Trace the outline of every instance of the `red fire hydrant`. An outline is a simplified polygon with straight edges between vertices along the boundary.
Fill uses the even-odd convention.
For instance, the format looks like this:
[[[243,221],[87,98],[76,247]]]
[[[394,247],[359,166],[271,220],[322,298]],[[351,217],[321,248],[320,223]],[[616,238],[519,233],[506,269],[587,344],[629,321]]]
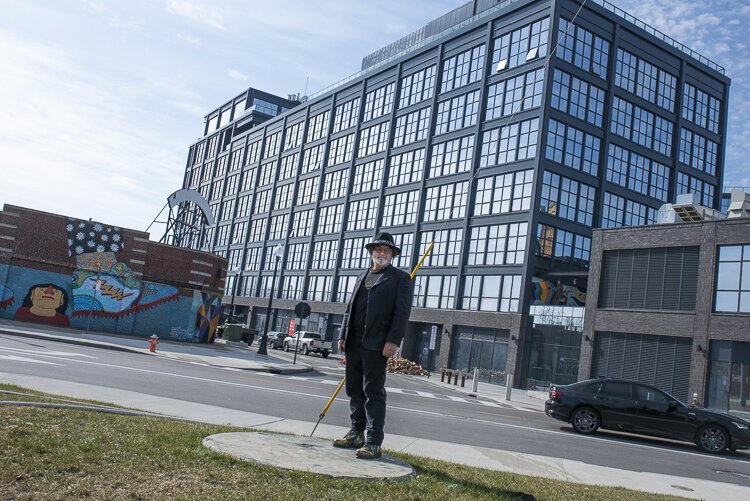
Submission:
[[[157,335],[153,334],[149,339],[150,343],[149,344],[149,350],[154,353],[157,351],[158,339],[159,339]]]

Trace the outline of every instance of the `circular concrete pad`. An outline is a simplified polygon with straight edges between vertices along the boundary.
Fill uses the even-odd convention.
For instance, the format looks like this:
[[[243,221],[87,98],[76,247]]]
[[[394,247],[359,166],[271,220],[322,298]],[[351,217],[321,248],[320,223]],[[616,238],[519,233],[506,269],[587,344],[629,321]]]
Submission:
[[[354,449],[333,448],[331,440],[314,437],[307,437],[260,432],[235,432],[211,435],[203,440],[203,445],[213,450],[241,459],[264,465],[286,469],[311,472],[335,478],[360,479],[366,480],[387,479],[396,481],[413,479],[414,475],[414,468],[401,460],[385,455],[378,459],[364,460],[356,458]]]

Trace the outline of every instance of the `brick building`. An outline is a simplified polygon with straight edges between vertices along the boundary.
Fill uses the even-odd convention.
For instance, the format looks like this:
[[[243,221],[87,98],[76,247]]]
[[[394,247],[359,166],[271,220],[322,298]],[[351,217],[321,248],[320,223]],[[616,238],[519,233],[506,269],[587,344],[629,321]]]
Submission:
[[[0,318],[28,321],[59,326],[141,336],[156,334],[161,338],[195,342],[207,342],[212,339],[217,324],[226,270],[226,260],[219,256],[199,251],[175,247],[150,241],[148,233],[116,227],[89,220],[81,220],[6,204],[0,212]]]

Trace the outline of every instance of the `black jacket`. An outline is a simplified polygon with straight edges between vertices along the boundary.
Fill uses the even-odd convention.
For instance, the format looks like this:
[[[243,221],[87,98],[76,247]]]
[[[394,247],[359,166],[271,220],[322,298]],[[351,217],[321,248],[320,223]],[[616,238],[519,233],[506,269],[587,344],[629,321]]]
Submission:
[[[414,285],[408,273],[393,266],[389,266],[382,273],[371,289],[367,292],[368,296],[365,326],[365,332],[362,342],[362,347],[366,349],[381,351],[387,341],[400,346],[409,318],[413,299]],[[358,278],[344,314],[339,339],[344,341],[350,333],[350,318],[355,298],[359,289],[363,284],[367,271],[366,269]]]

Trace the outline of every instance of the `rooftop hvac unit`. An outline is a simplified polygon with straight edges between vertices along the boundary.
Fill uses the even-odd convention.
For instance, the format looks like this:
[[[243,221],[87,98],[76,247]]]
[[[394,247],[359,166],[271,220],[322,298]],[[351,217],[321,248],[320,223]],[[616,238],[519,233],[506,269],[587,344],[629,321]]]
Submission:
[[[728,210],[728,218],[735,218],[750,217],[750,195],[739,189],[733,188],[730,193],[731,193],[730,204]]]
[[[665,204],[659,209],[657,223],[662,224],[685,222],[696,222],[720,219],[724,219],[726,216],[717,210],[700,205],[698,194],[693,193],[677,195],[676,203],[672,204]]]

